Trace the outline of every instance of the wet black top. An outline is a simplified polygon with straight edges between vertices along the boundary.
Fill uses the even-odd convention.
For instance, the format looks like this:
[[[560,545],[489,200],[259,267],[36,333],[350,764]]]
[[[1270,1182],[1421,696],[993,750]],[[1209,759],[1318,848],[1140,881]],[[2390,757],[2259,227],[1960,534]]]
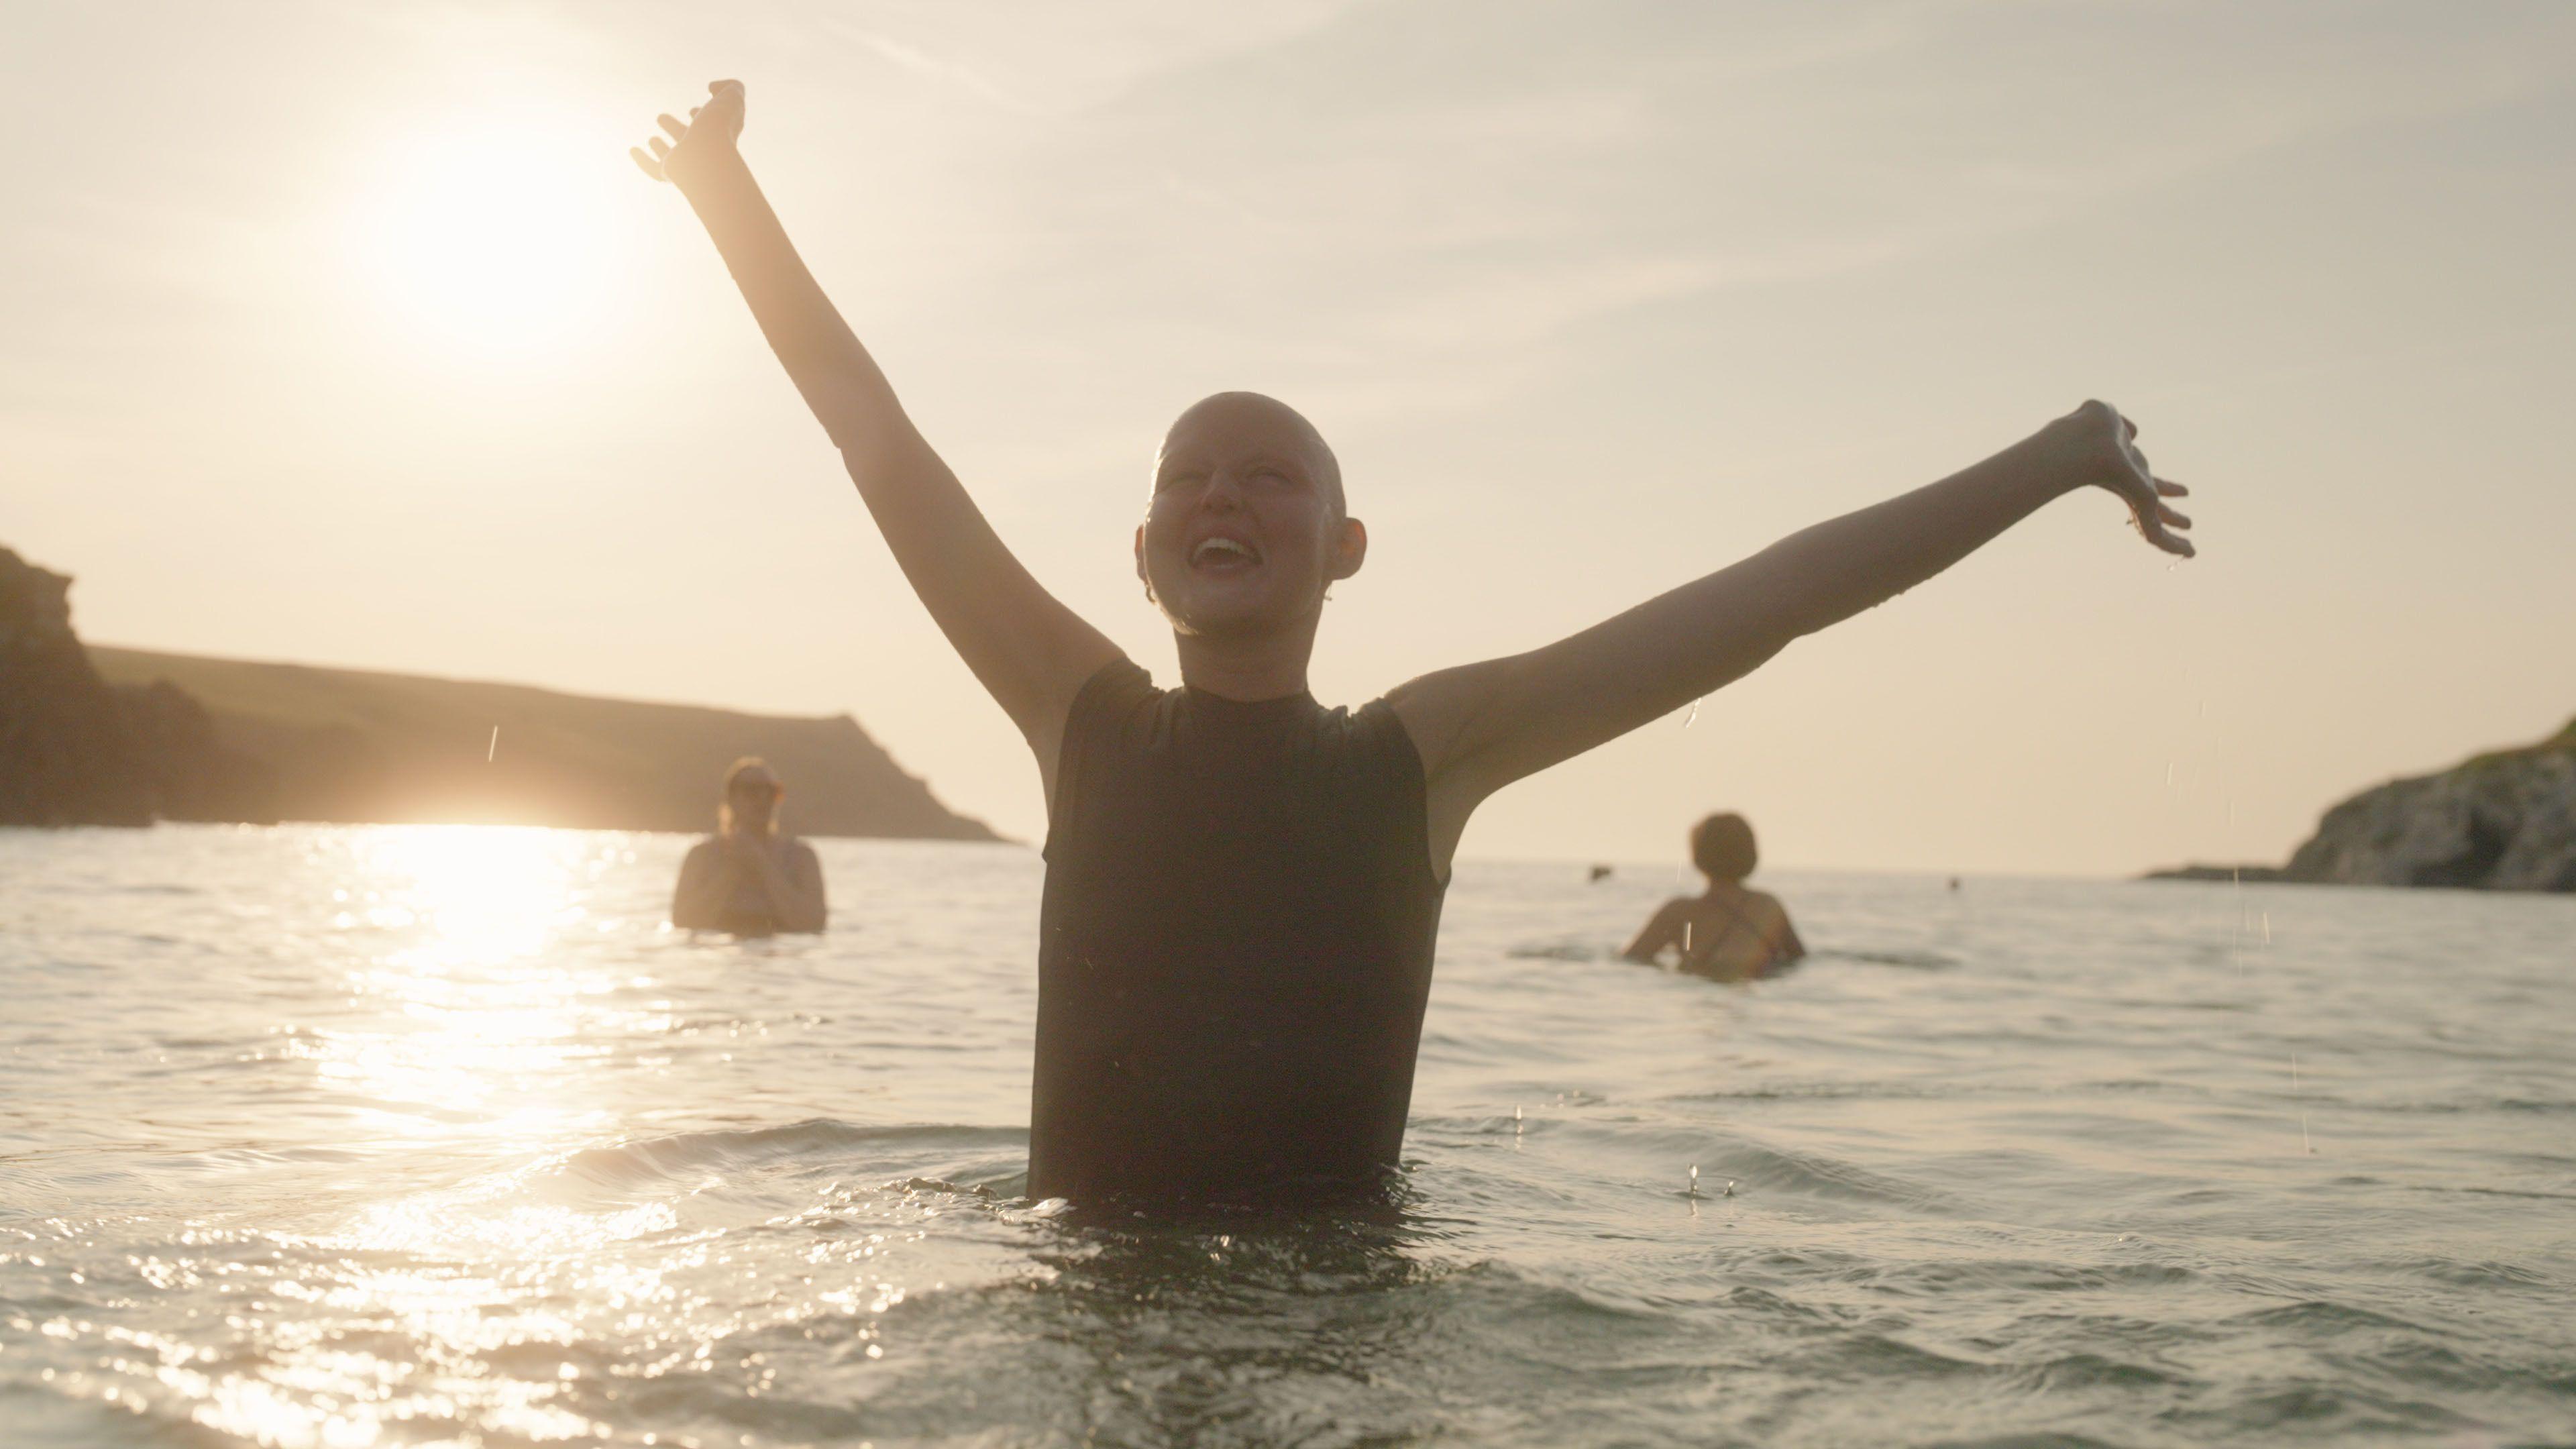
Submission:
[[[1120,658],[1089,680],[1070,709],[1055,785],[1042,913],[1029,1190],[1032,1196],[1261,1199],[1287,1192],[1375,1186],[1398,1164],[1443,892],[1429,862],[1422,762],[1387,703],[1327,711],[1307,695],[1244,704],[1191,688],[1157,690],[1143,669]]]

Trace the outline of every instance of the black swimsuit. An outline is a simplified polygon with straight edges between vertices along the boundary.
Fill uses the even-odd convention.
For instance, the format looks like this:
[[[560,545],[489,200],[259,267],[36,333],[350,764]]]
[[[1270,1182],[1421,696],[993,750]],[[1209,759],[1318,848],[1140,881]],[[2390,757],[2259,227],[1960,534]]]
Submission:
[[[1069,712],[1055,786],[1042,914],[1029,1188],[1031,1196],[1225,1199],[1372,1186],[1398,1165],[1444,887],[1429,864],[1422,762],[1387,703],[1327,711],[1307,695],[1244,704],[1191,688],[1157,690],[1144,670],[1120,658],[1088,680]]]

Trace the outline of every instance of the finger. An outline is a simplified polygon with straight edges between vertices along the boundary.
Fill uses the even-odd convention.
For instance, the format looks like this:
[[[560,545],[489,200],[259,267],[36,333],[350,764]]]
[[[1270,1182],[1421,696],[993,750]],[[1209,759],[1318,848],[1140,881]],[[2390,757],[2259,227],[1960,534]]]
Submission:
[[[702,107],[692,106],[689,111],[689,117],[693,120],[700,114]]]
[[[2124,414],[2118,414],[2122,423],[2124,431],[2124,439],[2133,440],[2137,435],[2139,430],[2135,421],[2129,418]]]
[[[672,148],[669,143],[658,137],[652,137],[648,142],[657,160],[667,160]]]
[[[666,113],[657,116],[657,122],[669,135],[674,142],[681,139],[686,135],[687,125]]]
[[[725,79],[710,82],[708,88],[711,94],[720,95],[729,90],[738,93],[744,89],[740,80]]]
[[[2160,503],[2157,506],[2157,515],[2161,523],[2169,528],[2189,529],[2192,525],[2191,519],[2184,514]]]
[[[666,181],[667,177],[659,163],[647,154],[640,148],[630,147],[630,155],[638,166],[649,177],[657,181]]]
[[[2162,497],[2177,497],[2188,496],[2190,490],[2183,485],[2163,478],[2153,478],[2155,490]]]
[[[2141,517],[2136,520],[2142,533],[2150,542],[2163,551],[2185,557],[2192,557],[2194,550],[2190,541],[2167,530],[2160,518]]]

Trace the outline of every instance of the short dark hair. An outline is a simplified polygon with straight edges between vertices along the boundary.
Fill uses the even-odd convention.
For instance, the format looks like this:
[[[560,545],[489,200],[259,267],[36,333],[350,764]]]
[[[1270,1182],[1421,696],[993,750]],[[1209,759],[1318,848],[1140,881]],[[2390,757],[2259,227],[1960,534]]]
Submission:
[[[1739,881],[1753,873],[1758,861],[1758,852],[1751,827],[1740,814],[1729,812],[1709,815],[1690,831],[1690,853],[1697,867],[1713,880]]]

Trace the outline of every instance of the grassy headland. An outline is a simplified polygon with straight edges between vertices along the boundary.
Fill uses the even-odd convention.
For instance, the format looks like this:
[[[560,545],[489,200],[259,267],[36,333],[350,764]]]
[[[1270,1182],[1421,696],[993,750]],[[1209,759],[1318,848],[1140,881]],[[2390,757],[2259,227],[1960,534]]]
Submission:
[[[141,686],[164,678],[205,706],[223,746],[255,758],[275,773],[274,814],[286,820],[383,823],[462,822],[687,831],[710,829],[721,773],[739,755],[764,755],[789,785],[786,825],[802,834],[992,840],[990,828],[947,810],[851,719],[758,716],[703,707],[578,696],[524,686],[90,646],[90,660],[109,684]]]

